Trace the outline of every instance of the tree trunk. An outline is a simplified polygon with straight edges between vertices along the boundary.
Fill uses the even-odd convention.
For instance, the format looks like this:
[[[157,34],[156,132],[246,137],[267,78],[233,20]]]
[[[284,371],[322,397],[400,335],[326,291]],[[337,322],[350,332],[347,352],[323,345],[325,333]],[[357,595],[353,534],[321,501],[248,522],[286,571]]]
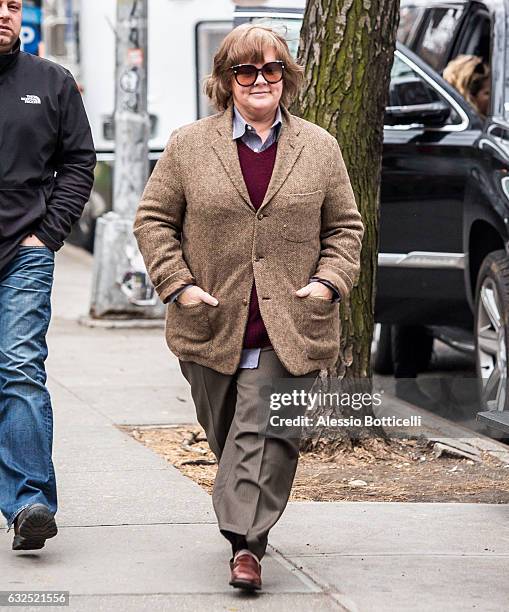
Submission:
[[[395,0],[381,0],[371,3],[358,0],[308,0],[300,40],[299,61],[305,68],[305,86],[292,109],[294,113],[323,127],[338,140],[365,228],[361,258],[361,272],[358,285],[341,305],[341,335],[340,356],[337,366],[323,383],[327,389],[334,385],[334,380],[342,379],[342,386],[349,390],[371,391],[371,369],[370,362],[378,249],[379,193],[383,139],[383,116],[388,97],[390,70],[392,65],[399,17],[399,2]],[[384,436],[381,428],[362,431],[343,430],[342,443],[346,440],[354,443],[373,435]],[[361,411],[341,410],[345,416],[361,416],[372,411],[371,405]]]

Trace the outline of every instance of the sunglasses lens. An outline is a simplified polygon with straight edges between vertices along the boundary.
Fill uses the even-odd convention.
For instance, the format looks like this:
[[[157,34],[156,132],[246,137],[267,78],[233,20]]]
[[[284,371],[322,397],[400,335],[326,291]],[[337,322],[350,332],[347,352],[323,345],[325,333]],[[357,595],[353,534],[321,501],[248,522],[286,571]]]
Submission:
[[[237,82],[241,85],[248,86],[246,85],[251,85],[256,81],[257,75],[257,71],[255,66],[249,65],[245,65],[237,68],[236,73]]]
[[[256,66],[249,64],[245,64],[234,67],[235,75],[237,82],[242,86],[251,86],[256,82],[259,72]],[[284,66],[279,62],[269,62],[262,67],[261,71],[264,78],[268,83],[278,83],[283,77]]]
[[[275,83],[279,82],[282,78],[283,72],[283,67],[281,63],[275,62],[271,62],[266,64],[263,68],[262,73],[267,82],[271,83]]]

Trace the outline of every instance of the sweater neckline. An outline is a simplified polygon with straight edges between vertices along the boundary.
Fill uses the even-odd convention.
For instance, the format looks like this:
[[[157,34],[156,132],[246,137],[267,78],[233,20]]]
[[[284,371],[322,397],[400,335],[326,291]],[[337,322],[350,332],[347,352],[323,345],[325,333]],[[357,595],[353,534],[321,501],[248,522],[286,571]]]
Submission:
[[[254,151],[246,144],[240,139],[237,139],[237,144],[243,148],[248,152],[254,156],[258,157],[262,155],[266,154],[276,148],[277,144],[277,140],[272,143],[268,148],[261,152],[256,152]]]

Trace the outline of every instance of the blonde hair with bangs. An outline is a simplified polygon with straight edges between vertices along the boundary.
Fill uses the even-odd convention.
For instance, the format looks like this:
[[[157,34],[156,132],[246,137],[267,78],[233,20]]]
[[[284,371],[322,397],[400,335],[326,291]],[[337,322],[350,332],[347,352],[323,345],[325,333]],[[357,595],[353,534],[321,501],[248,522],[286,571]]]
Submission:
[[[486,117],[479,108],[475,97],[478,93],[485,85],[490,83],[490,69],[481,56],[460,54],[448,63],[442,74],[443,78],[455,88],[477,111],[484,118]]]
[[[242,63],[263,63],[265,50],[272,48],[275,52],[277,59],[283,61],[285,68],[283,74],[283,91],[281,101],[287,107],[297,95],[302,84],[303,68],[295,62],[290,52],[286,41],[283,36],[270,27],[253,24],[243,24],[233,29],[224,39],[214,58],[212,72],[205,81],[204,91],[218,110],[226,110],[232,97],[232,83],[233,73],[230,67]]]

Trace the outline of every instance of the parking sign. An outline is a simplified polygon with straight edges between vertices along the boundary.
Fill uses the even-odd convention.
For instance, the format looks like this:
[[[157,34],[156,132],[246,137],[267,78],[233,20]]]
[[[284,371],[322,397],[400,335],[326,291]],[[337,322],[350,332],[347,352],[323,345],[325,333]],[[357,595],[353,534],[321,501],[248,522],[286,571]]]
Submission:
[[[22,26],[20,34],[21,48],[23,51],[37,55],[39,52],[39,46],[41,39],[41,23],[42,17],[41,0],[26,0],[23,4],[23,15]]]

